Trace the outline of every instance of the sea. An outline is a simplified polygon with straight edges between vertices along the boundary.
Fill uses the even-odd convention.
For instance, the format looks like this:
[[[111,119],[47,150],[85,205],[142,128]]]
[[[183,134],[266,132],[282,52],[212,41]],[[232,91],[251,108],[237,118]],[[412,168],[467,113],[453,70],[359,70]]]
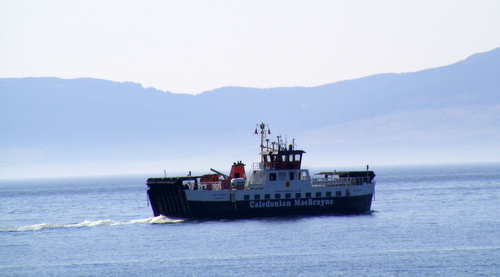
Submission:
[[[341,216],[337,215],[247,219],[237,220],[191,220],[153,216],[147,200],[145,183],[147,176],[74,177],[49,179],[0,180],[0,276],[500,276],[500,163],[480,164],[399,166],[370,166],[376,173],[376,191],[371,212],[360,215]]]

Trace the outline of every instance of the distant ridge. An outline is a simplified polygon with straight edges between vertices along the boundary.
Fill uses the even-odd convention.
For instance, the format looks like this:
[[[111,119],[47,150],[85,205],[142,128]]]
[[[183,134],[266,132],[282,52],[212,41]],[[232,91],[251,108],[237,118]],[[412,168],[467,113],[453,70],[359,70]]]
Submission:
[[[263,121],[270,124],[275,134],[287,135],[309,154],[304,158],[314,166],[340,166],[345,165],[500,161],[500,47],[488,52],[475,54],[454,64],[412,73],[375,75],[308,88],[300,87],[261,89],[237,87],[224,87],[196,95],[174,94],[128,82],[122,83],[89,78],[67,80],[56,78],[0,78],[0,124],[2,131],[0,138],[0,175],[7,176],[57,174],[62,170],[71,175],[79,172],[83,174],[134,173],[162,172],[166,167],[170,170],[202,170],[220,165],[222,170],[235,160],[244,160],[248,164],[256,160],[258,142],[251,134],[256,123]]]

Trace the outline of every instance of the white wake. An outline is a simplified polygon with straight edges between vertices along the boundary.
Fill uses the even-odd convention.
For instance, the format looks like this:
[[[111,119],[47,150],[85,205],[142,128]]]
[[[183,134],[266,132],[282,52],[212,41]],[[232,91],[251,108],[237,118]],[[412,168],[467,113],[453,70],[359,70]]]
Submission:
[[[185,220],[175,219],[171,219],[162,215],[159,216],[143,219],[124,221],[105,220],[89,221],[84,221],[80,223],[62,224],[58,224],[44,223],[33,225],[23,226],[19,227],[3,228],[0,227],[0,231],[7,232],[17,232],[36,231],[46,229],[70,228],[79,227],[90,227],[108,225],[118,225],[141,224],[158,224],[177,223],[182,222]]]

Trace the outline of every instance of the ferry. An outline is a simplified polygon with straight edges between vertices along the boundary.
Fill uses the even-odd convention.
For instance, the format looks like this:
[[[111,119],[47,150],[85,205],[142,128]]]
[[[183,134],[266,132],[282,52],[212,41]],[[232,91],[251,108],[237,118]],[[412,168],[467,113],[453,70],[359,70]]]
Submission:
[[[146,184],[148,188],[147,192],[154,216],[178,217],[192,219],[223,219],[309,215],[338,214],[361,214],[370,212],[375,186],[375,173],[369,170],[369,165],[366,170],[356,171],[323,171],[311,176],[308,169],[301,168],[303,155],[306,151],[296,149],[294,140],[288,146],[279,135],[276,140],[271,140],[271,134],[268,124],[257,124],[254,134],[258,134],[260,128],[260,162],[254,163],[246,175],[245,164],[241,161],[234,162],[228,175],[211,168],[211,173],[192,177],[191,172],[186,176],[174,177],[152,178],[147,179]]]

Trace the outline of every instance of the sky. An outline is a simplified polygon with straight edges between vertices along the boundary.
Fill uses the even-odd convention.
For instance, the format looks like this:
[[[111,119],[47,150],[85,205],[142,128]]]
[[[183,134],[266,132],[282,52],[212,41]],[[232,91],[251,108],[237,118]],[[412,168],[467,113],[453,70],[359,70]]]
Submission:
[[[476,53],[489,51],[500,46],[500,0],[450,1],[442,0],[314,1],[168,1],[152,0],[130,1],[92,1],[0,0],[0,78],[41,77],[57,77],[67,79],[89,77],[121,82],[128,81],[175,93],[197,94],[225,86],[235,86],[261,88],[304,86],[310,87],[382,73],[412,72],[454,63]]]

